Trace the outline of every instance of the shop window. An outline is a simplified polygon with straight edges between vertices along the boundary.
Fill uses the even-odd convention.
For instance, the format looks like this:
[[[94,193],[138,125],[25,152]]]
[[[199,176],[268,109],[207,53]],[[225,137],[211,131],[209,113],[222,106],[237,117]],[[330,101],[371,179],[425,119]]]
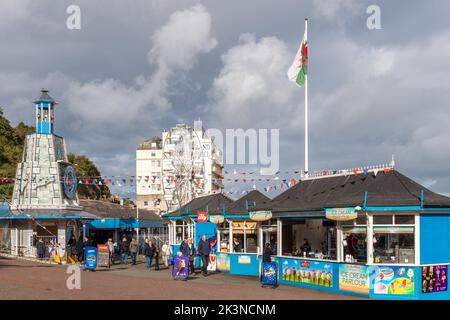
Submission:
[[[415,216],[413,215],[395,215],[394,219],[396,220],[394,221],[396,225],[414,225],[415,223]]]
[[[273,219],[262,223],[261,228],[262,228],[263,242],[262,240],[263,248],[269,242],[272,249],[272,255],[277,255],[277,220]]]
[[[233,221],[233,243],[229,245],[233,245],[233,252],[238,253],[258,253],[257,230],[257,223],[250,221]]]
[[[177,244],[181,243],[182,241],[187,239],[188,237],[189,239],[189,234],[190,224],[184,221],[177,221],[177,223],[175,227],[176,243]]]
[[[222,252],[227,253],[225,252],[230,252],[230,248],[229,235],[230,235],[229,224],[226,220],[221,226],[219,229],[220,235],[220,242],[219,251]]]
[[[343,227],[343,241],[342,243],[343,247],[344,261],[351,263],[365,263],[367,260],[367,244],[366,240],[367,228],[365,225],[355,225],[353,226]]]
[[[382,263],[386,264],[391,263],[414,264],[415,259],[414,232],[414,228],[413,228],[407,233],[384,233],[387,231],[374,229],[374,263]]]
[[[356,219],[355,220],[355,224],[358,225],[366,225],[367,223],[367,215],[364,213],[358,213],[358,215]]]
[[[332,221],[327,219],[300,219],[298,220],[286,220],[282,221],[283,228],[282,233],[282,255],[287,256],[297,256],[307,258],[326,259],[337,260],[336,239],[337,230],[336,227],[336,221]]]
[[[376,225],[389,225],[393,224],[393,215],[374,215],[373,218],[373,224]]]
[[[415,219],[414,215],[396,215],[394,216],[389,216],[392,218],[390,222],[386,219],[383,224],[379,221],[376,224],[374,215],[374,224],[373,231],[374,235],[373,240],[373,251],[374,263],[391,264],[415,264]]]

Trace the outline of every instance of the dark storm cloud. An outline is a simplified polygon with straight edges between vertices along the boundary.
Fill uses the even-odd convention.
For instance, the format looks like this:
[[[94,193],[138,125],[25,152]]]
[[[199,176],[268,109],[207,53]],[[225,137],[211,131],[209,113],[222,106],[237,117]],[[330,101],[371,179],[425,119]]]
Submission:
[[[134,174],[134,155],[136,146],[142,141],[179,122],[191,123],[200,116],[207,127],[228,128],[279,128],[281,141],[280,158],[282,168],[301,168],[303,164],[303,91],[287,81],[285,74],[303,34],[303,18],[309,16],[310,70],[310,169],[343,168],[386,162],[395,154],[399,170],[438,191],[450,193],[450,177],[447,160],[450,155],[450,132],[447,124],[450,114],[448,107],[450,83],[447,79],[450,27],[446,14],[450,8],[450,3],[439,1],[331,1],[168,1],[76,1],[82,11],[82,30],[70,31],[65,27],[66,8],[75,1],[2,0],[0,4],[0,33],[3,45],[0,57],[0,104],[13,122],[24,121],[33,124],[32,100],[41,87],[47,87],[60,103],[57,107],[57,132],[65,137],[71,152],[84,153],[95,160],[104,174]],[[188,21],[192,28],[188,36],[175,27],[165,33],[163,39],[155,39],[155,32],[168,25],[173,12],[187,10],[181,21]],[[370,3],[381,6],[382,30],[369,31],[366,26],[366,8]],[[162,43],[162,51],[149,61],[149,53]],[[197,3],[203,4],[204,12],[188,14]]]

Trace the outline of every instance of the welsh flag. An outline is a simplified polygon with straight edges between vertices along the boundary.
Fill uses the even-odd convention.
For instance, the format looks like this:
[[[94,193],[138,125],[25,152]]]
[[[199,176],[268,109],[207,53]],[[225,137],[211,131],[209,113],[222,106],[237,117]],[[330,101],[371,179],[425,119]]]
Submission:
[[[288,71],[288,78],[299,86],[303,86],[305,82],[305,76],[307,75],[308,65],[308,54],[307,33],[305,29],[303,40],[291,66]]]

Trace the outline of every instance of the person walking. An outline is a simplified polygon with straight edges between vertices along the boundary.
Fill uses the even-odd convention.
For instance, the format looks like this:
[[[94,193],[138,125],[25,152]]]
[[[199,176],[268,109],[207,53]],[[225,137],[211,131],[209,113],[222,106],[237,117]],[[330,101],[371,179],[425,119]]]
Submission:
[[[92,243],[88,237],[84,237],[83,240],[83,246],[82,261],[85,261],[86,252],[86,248],[91,246],[92,244]]]
[[[146,257],[146,265],[147,269],[150,269],[151,265],[151,262],[155,252],[155,249],[151,240],[149,240],[146,245],[144,250],[144,254]]]
[[[170,245],[169,246],[169,241],[165,241],[165,242],[162,247],[161,252],[162,250],[162,254],[163,262],[166,268],[170,267],[169,266],[169,257],[170,257],[172,253],[172,249]]]
[[[83,237],[80,235],[79,239],[76,244],[77,259],[80,264],[81,264],[84,259],[84,246]]]
[[[191,238],[186,239],[188,240],[182,242],[180,246],[180,250],[183,256],[188,257],[189,257],[189,273],[191,273],[195,274],[194,265],[195,258],[196,252]]]
[[[113,242],[112,238],[108,238],[108,242],[107,240],[106,245],[107,245],[109,249],[109,253],[110,265],[114,264],[113,263],[113,260],[115,245]]]
[[[271,254],[272,256],[272,249],[270,243],[266,243],[266,244],[263,251],[261,269],[260,276],[260,280],[263,288],[267,286],[265,285],[269,285],[273,288],[277,287],[276,286],[276,279],[275,282],[269,280],[270,283],[266,283],[268,282],[267,275],[264,279],[263,277],[263,273],[265,269],[265,265],[269,263],[272,263]],[[295,280],[295,275],[294,278]]]
[[[67,256],[69,257],[73,257],[71,256],[75,255],[76,249],[76,240],[75,235],[72,234],[72,235],[68,242],[67,249]]]
[[[196,250],[191,238],[189,238],[187,242],[188,249],[189,263],[189,267],[190,273],[195,274],[195,266]],[[208,259],[209,261],[209,258]]]
[[[128,257],[130,250],[130,245],[128,242],[126,237],[125,236],[122,240],[122,242],[120,245],[121,260],[122,264],[127,264],[128,262]]]
[[[209,261],[210,250],[210,246],[208,242],[207,241],[206,236],[207,235],[203,234],[200,241],[199,240],[198,250],[198,254],[201,258],[202,262],[202,272],[203,276],[207,276],[207,269]]]
[[[155,251],[154,255],[155,261],[155,271],[159,270],[159,257],[160,251],[158,245],[156,245],[155,248],[154,253]]]
[[[137,256],[138,250],[138,243],[136,239],[137,238],[133,238],[130,244],[130,251],[132,263],[132,265],[136,265]]]

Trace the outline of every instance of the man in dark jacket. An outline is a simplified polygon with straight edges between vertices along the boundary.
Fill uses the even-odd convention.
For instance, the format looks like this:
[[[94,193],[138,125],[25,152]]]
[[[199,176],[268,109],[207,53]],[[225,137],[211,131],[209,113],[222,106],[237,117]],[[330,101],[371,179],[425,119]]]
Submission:
[[[195,262],[196,250],[191,238],[190,238],[186,240],[188,241],[183,241],[181,245],[180,246],[180,251],[182,252],[183,256],[188,256],[189,258],[189,272],[195,274],[195,269],[194,264]]]
[[[266,243],[263,253],[262,260],[264,262],[271,262],[272,249],[270,245],[270,243]]]
[[[86,247],[90,247],[92,244],[92,243],[88,237],[84,237],[83,239],[83,243],[82,248],[83,251],[81,257],[82,255],[82,260],[85,261],[85,255]]]
[[[121,244],[120,245],[121,261],[123,264],[127,264],[128,260],[128,255],[130,251],[130,245],[127,240],[128,239],[124,237]]]
[[[69,257],[73,257],[76,253],[76,240],[75,235],[72,235],[69,241],[68,240],[67,252],[67,256]]]
[[[76,249],[78,261],[80,264],[83,261],[84,257],[84,246],[83,237],[80,235],[79,239],[76,244]]]
[[[202,235],[202,237],[200,241],[199,240],[198,251],[198,255],[201,257],[202,261],[202,273],[205,277],[207,274],[207,269],[209,261],[210,249],[211,251],[209,243],[206,238],[206,235]]]
[[[145,246],[144,250],[144,254],[146,257],[146,265],[147,269],[150,269],[151,263],[151,261],[155,253],[155,251],[156,249],[151,240],[148,240],[147,244]]]

